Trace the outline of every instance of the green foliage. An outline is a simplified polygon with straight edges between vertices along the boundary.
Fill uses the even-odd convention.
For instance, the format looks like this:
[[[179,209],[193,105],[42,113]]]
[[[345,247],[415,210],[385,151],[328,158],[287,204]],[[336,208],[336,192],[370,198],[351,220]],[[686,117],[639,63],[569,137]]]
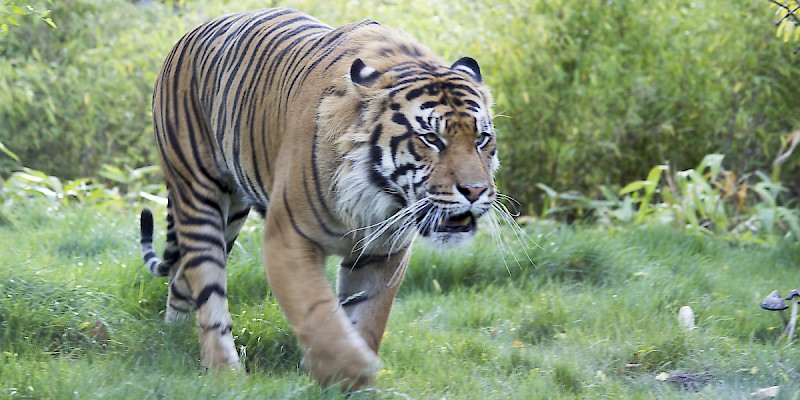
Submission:
[[[779,1],[771,0],[771,6],[776,8],[776,15],[778,18],[777,27],[777,36],[787,42],[800,40],[800,11],[800,4],[797,0]]]
[[[30,26],[22,26],[9,32],[6,40],[0,42],[0,130],[0,139],[32,168],[57,174],[61,179],[94,175],[103,164],[122,165],[149,165],[155,162],[150,132],[151,116],[150,102],[153,83],[166,53],[183,28],[183,21],[173,14],[154,7],[138,7],[130,1],[102,0],[66,0],[53,3],[51,15],[59,24],[58,30],[45,30]],[[0,172],[7,174],[16,166],[12,162],[0,160]]]
[[[30,202],[44,201],[54,207],[64,207],[72,203],[83,203],[107,206],[118,206],[124,204],[137,205],[141,198],[162,205],[166,204],[166,190],[163,184],[153,184],[151,176],[159,173],[158,168],[153,166],[134,169],[128,168],[124,171],[118,168],[105,165],[99,174],[108,181],[94,181],[88,178],[82,178],[71,180],[63,180],[55,176],[48,175],[44,172],[23,167],[19,171],[12,173],[8,179],[0,181],[0,225],[10,222],[5,213],[11,214],[14,207]]]
[[[497,57],[509,65],[493,67],[500,70],[499,111],[514,118],[498,120],[505,133],[504,169],[500,181],[509,193],[531,205],[538,196],[530,176],[560,192],[573,188],[594,198],[600,185],[618,186],[636,178],[656,160],[667,161],[679,170],[695,165],[707,153],[723,151],[727,155],[731,167],[738,175],[754,168],[766,168],[787,127],[798,126],[798,115],[792,107],[798,88],[798,69],[792,66],[791,53],[770,38],[763,28],[766,11],[753,2],[615,2],[587,1],[576,7],[564,7],[557,1],[550,6],[533,3],[534,12],[518,13],[543,18],[544,22],[521,26],[509,25],[516,48],[510,52],[527,61]],[[526,66],[526,72],[506,73],[521,64]],[[796,175],[789,173],[781,177],[793,179]],[[544,33],[533,31],[543,27]]]
[[[50,16],[49,18],[50,10],[41,6],[35,5],[25,2],[21,2],[14,0],[5,0],[0,3],[0,35],[7,34],[11,27],[19,27],[21,24],[21,19],[26,19],[32,17],[44,23],[52,28],[56,28],[56,24]],[[48,5],[52,5],[52,0],[48,0]],[[3,36],[0,36],[1,41]]]
[[[778,234],[800,239],[800,215],[786,187],[760,171],[740,177],[723,167],[724,156],[717,154],[711,154],[704,157],[697,167],[675,172],[669,164],[658,165],[650,170],[646,179],[632,182],[616,193],[606,187],[601,187],[605,200],[594,200],[582,195],[561,196],[554,191],[548,197],[564,199],[563,204],[555,208],[545,208],[546,212],[543,216],[556,217],[588,214],[603,225],[626,224],[673,224],[679,227],[706,233],[713,233],[750,240],[769,240]]]

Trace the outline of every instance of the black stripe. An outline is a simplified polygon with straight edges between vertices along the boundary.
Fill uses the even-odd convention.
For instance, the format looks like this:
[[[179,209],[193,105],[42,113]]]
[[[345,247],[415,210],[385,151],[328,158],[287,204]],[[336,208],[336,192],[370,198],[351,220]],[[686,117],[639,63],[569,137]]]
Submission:
[[[280,84],[278,87],[278,93],[285,93],[284,99],[288,99],[291,95],[292,90],[297,79],[297,74],[295,75],[291,85],[287,88],[288,79],[292,77],[289,68],[294,66],[293,62],[296,56],[302,48],[302,47],[310,42],[308,38],[313,36],[317,36],[319,32],[309,32],[309,26],[301,26],[288,33],[289,38],[295,38],[290,42],[285,44],[281,51],[276,57],[276,62],[281,61],[283,66]],[[294,57],[289,57],[290,53],[294,53]]]
[[[427,84],[426,86],[413,89],[407,92],[405,96],[406,100],[412,100],[422,95],[425,90],[426,89],[424,88],[428,86]]]
[[[165,65],[159,80],[162,83],[159,91],[161,94],[162,103],[159,108],[165,114],[161,120],[156,122],[156,130],[165,134],[164,138],[169,144],[169,151],[172,151],[182,166],[184,170],[190,170],[188,161],[182,150],[181,141],[176,132],[178,128],[172,124],[181,119],[178,116],[179,111],[187,107],[175,107],[169,106],[173,99],[170,95],[177,96],[180,92],[180,84],[179,73],[182,69],[184,55],[186,54],[183,47],[186,45],[186,41],[182,39],[173,49],[169,57],[169,63]],[[179,176],[186,182],[192,181],[171,165],[175,162],[174,157],[170,157],[171,161],[168,163],[172,172]],[[171,89],[166,88],[169,82],[164,82],[161,78],[165,77],[173,80]],[[163,147],[164,143],[159,143],[160,150],[162,154],[167,154],[168,150]],[[174,67],[172,65],[172,60],[176,61]],[[188,40],[190,36],[188,35],[183,38]],[[164,125],[159,126],[158,122]]]
[[[397,167],[392,173],[389,178],[392,182],[397,182],[397,179],[405,175],[410,172],[416,171],[424,168],[423,166],[419,166],[415,164],[408,163]]]
[[[228,216],[227,224],[231,225],[230,224],[238,220],[243,218],[247,218],[249,215],[250,209],[251,208],[247,207],[240,210],[233,214]]]
[[[337,29],[335,34],[323,45],[323,48],[327,47],[326,53],[324,53],[306,68],[306,71],[301,78],[303,82],[316,68],[316,66],[340,48],[339,44],[347,39],[350,34],[360,28],[370,25],[379,25],[377,22],[369,20],[364,20],[350,26],[348,30],[342,30],[342,28]]]
[[[156,276],[160,276],[164,277],[168,275],[170,269],[172,264],[171,263],[167,263],[162,261],[157,266],[155,273]]]
[[[321,249],[323,247],[314,240],[309,236],[302,231],[297,224],[290,207],[286,193],[284,190],[283,195],[283,199],[284,207],[287,213],[288,218],[291,223],[292,228],[302,237],[317,247]]]
[[[178,250],[174,249],[166,249],[163,254],[164,262],[166,262],[170,264],[172,264],[179,258],[180,254]]]
[[[446,82],[442,84],[442,88],[451,92],[455,90],[463,90],[472,95],[476,97],[480,97],[477,91],[476,91],[471,87],[469,85],[452,83],[453,82]]]
[[[174,305],[170,303],[167,306],[174,309],[182,313],[187,313],[191,311],[191,308],[187,308],[177,307]]]
[[[323,195],[323,190],[322,190],[317,157],[317,146],[318,132],[315,127],[314,137],[313,135],[312,144],[311,163],[312,167],[312,179],[314,183],[314,187],[318,202],[322,205],[323,211],[329,215],[333,215],[333,214],[325,199]]]
[[[373,254],[362,255],[353,260],[342,261],[339,268],[351,270],[359,269],[367,265],[380,262],[385,262],[390,258],[399,254],[406,249],[402,249],[390,254],[385,254],[371,255]]]
[[[154,221],[153,216],[151,212],[148,208],[144,208],[141,213],[140,221],[141,242],[144,243],[152,242],[152,238],[154,230]]]
[[[221,239],[218,235],[210,234],[195,232],[182,232],[182,237],[193,241],[206,243],[211,246],[215,245],[222,250],[224,247],[224,239]]]
[[[235,237],[230,241],[226,243],[226,252],[229,253],[230,253],[235,242],[238,237],[238,235]]]
[[[192,122],[200,120],[196,113],[195,107],[185,107],[183,108],[194,112],[187,120],[187,133],[194,160],[197,161],[196,166],[198,172],[207,179],[214,184],[220,189],[224,189],[225,185],[209,172],[202,161],[204,159],[199,152],[200,147],[197,143],[196,137],[198,133],[207,135],[211,133],[204,127],[198,127]],[[184,104],[188,105],[195,101],[196,95],[185,90],[184,97]],[[209,188],[201,182],[196,179],[192,179],[192,192],[198,193],[193,186],[197,185],[205,188]],[[210,146],[213,142],[206,140],[205,145]],[[191,101],[186,102],[186,96],[191,96]]]
[[[184,269],[192,269],[197,267],[205,263],[212,264],[221,269],[225,269],[225,264],[221,261],[208,254],[200,254],[202,255],[193,256],[183,265]]]
[[[207,54],[214,54],[210,59],[205,54],[201,66],[200,71],[205,71],[205,76],[200,89],[202,93],[206,93],[209,87],[211,79],[214,78],[213,87],[219,87],[218,79],[221,75],[213,72],[222,68],[222,63],[218,60],[225,55],[222,50],[225,46],[227,40],[215,47],[211,47],[210,43],[202,42],[197,46]],[[210,35],[205,39],[210,42],[223,35],[229,35],[230,33],[228,29],[238,21],[245,17],[244,13],[236,16],[230,16],[225,22],[224,26],[221,26],[214,35]],[[207,109],[207,113],[210,113],[213,102],[213,96],[206,105]],[[211,70],[206,69],[206,62],[211,64]]]
[[[199,325],[200,329],[204,331],[216,330],[220,330],[220,334],[224,335],[232,331],[232,326],[229,324],[225,324],[218,322],[211,325],[206,326],[204,325]]]
[[[217,94],[221,94],[217,116],[217,141],[221,144],[227,121],[227,114],[228,108],[226,107],[231,81],[237,77],[237,73],[243,59],[243,57],[238,57],[239,51],[244,44],[252,41],[254,37],[249,37],[249,40],[245,40],[252,30],[260,26],[261,20],[257,18],[252,18],[233,31],[228,32],[223,45],[221,47],[224,51],[224,57],[219,67],[229,72],[227,82],[223,84],[222,80],[224,74],[217,74],[217,78],[214,87],[218,89]],[[285,25],[287,21],[283,21],[278,23],[273,30]],[[264,20],[270,20],[269,16]],[[233,47],[230,46],[235,43]]]
[[[191,301],[189,297],[179,292],[174,283],[174,282],[170,284],[170,289],[171,295],[173,298],[177,298],[179,300],[187,303]]]
[[[322,216],[317,209],[311,197],[311,192],[308,186],[308,181],[305,170],[303,172],[303,183],[306,200],[308,204],[318,223],[325,233],[330,236],[342,237],[346,234],[343,232],[337,232],[332,230],[327,224]],[[330,213],[325,206],[324,203],[322,203],[325,210],[330,216]],[[318,191],[318,196],[322,202],[321,194],[320,195]]]
[[[212,294],[216,294],[224,298],[226,295],[224,288],[218,284],[213,283],[208,285],[200,292],[195,301],[195,307],[199,309],[201,307],[209,300]]]
[[[343,295],[339,295],[339,299],[341,307],[347,307],[356,305],[368,300],[369,300],[369,296],[363,293],[357,296],[351,295],[347,296]]]
[[[270,50],[268,57],[271,61],[267,68],[267,71],[274,72],[278,62],[285,61],[280,58],[273,56],[280,46],[272,46],[277,42],[281,42],[287,39],[287,33],[291,33],[290,28],[282,32],[277,33],[271,38],[269,46]],[[300,21],[308,21],[308,19],[304,17],[297,17],[289,20],[283,21],[270,31],[273,32],[277,29],[289,26]],[[277,73],[271,73],[268,77],[265,87],[272,87],[273,83],[273,79],[277,77]],[[294,29],[295,32],[306,25],[302,25],[299,27]],[[286,48],[282,48],[284,51]]]
[[[189,226],[197,228],[198,227],[209,227],[217,231],[222,231],[223,229],[222,224],[215,218],[202,214],[198,216],[191,216],[186,220],[182,221],[184,226],[185,227]]]
[[[423,110],[433,108],[441,104],[440,102],[436,101],[426,101],[420,105],[420,109]]]
[[[241,33],[243,40],[238,40],[236,46],[228,51],[232,54],[236,54],[236,58],[229,72],[228,80],[223,88],[219,114],[227,116],[226,111],[230,111],[230,117],[233,123],[231,133],[233,140],[232,148],[233,154],[233,162],[236,174],[246,185],[252,197],[256,197],[252,189],[253,185],[248,176],[243,171],[243,166],[241,162],[241,132],[242,108],[247,104],[247,100],[240,94],[246,82],[251,82],[250,72],[254,65],[253,61],[262,46],[261,39],[287,22],[282,22],[268,31],[262,36],[255,34],[249,34],[255,29],[261,27],[261,21],[255,20],[252,25]],[[232,110],[224,107],[233,83],[238,78],[240,83],[233,89],[232,95],[235,100]],[[241,75],[239,70],[246,58],[245,56],[257,40],[257,49],[253,51],[249,61]],[[220,127],[225,127],[226,119],[220,121]],[[293,20],[308,20],[303,17],[298,17]],[[223,136],[223,132],[218,132],[218,138]]]
[[[414,160],[418,162],[422,161],[423,157],[423,156],[416,151],[415,141],[413,140],[409,140],[405,143],[407,143],[407,149],[409,153],[413,156]]]
[[[382,165],[382,160],[383,154],[382,149],[378,144],[378,142],[383,130],[382,124],[377,124],[373,130],[370,137],[370,161],[373,166],[378,166]],[[388,180],[378,172],[376,168],[371,168],[369,178],[371,183],[375,186],[382,189],[388,187]]]

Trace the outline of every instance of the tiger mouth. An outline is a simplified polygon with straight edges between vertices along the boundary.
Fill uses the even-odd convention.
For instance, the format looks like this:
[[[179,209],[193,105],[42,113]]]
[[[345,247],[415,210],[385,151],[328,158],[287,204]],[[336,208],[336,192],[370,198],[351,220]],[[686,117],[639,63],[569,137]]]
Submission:
[[[420,232],[424,237],[434,232],[441,233],[465,233],[474,231],[477,225],[475,216],[469,212],[464,213],[440,217],[433,226],[419,226]]]

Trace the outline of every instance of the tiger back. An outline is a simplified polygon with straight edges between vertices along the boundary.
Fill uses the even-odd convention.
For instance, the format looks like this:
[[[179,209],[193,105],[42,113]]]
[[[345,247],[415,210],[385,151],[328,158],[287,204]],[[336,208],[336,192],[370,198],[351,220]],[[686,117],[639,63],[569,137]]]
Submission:
[[[217,17],[186,34],[172,49],[156,82],[153,101],[154,131],[168,190],[166,249],[162,258],[156,257],[153,242],[154,222],[149,209],[142,212],[142,255],[152,274],[170,277],[166,319],[171,322],[196,309],[203,365],[218,368],[239,368],[226,297],[226,259],[251,208],[264,214],[264,265],[271,289],[305,352],[304,365],[319,382],[355,388],[370,384],[380,364],[377,355],[391,307],[407,265],[412,241],[417,236],[443,247],[464,243],[476,233],[478,219],[495,206],[497,196],[493,176],[498,166],[494,128],[491,119],[491,98],[476,61],[465,57],[448,66],[428,49],[406,36],[368,19],[334,29],[304,13],[288,9],[269,9]],[[330,255],[342,256],[335,292],[325,278],[324,259]]]

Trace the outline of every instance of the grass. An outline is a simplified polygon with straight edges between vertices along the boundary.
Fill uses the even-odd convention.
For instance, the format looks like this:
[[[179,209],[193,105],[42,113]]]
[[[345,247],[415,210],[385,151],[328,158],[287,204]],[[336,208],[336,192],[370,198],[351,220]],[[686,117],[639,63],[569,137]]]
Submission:
[[[775,239],[769,244],[734,243],[673,229],[643,226],[609,229],[541,223],[525,228],[540,246],[526,249],[536,266],[529,263],[519,242],[504,250],[487,235],[481,235],[469,249],[443,254],[418,246],[394,309],[380,355],[384,364],[376,388],[357,398],[514,398],[525,399],[576,398],[747,398],[758,388],[781,385],[781,398],[795,399],[800,391],[800,356],[794,343],[779,342],[780,318],[759,308],[759,301],[775,288],[785,293],[796,286],[800,244]],[[139,259],[136,210],[72,206],[64,210],[31,204],[18,207],[0,231],[0,257],[5,267],[0,270],[0,398],[345,398],[340,394],[319,387],[298,367],[301,356],[296,341],[267,287],[261,263],[259,220],[247,225],[229,262],[229,292],[235,335],[249,373],[203,374],[198,362],[199,352],[192,323],[169,327],[160,321],[166,295],[166,281],[149,276]],[[656,376],[678,370],[707,378],[688,390]],[[697,328],[687,332],[678,325],[677,310],[686,304],[695,309]],[[94,325],[99,321],[108,331],[100,333]],[[335,260],[330,260],[329,270],[333,276]]]

